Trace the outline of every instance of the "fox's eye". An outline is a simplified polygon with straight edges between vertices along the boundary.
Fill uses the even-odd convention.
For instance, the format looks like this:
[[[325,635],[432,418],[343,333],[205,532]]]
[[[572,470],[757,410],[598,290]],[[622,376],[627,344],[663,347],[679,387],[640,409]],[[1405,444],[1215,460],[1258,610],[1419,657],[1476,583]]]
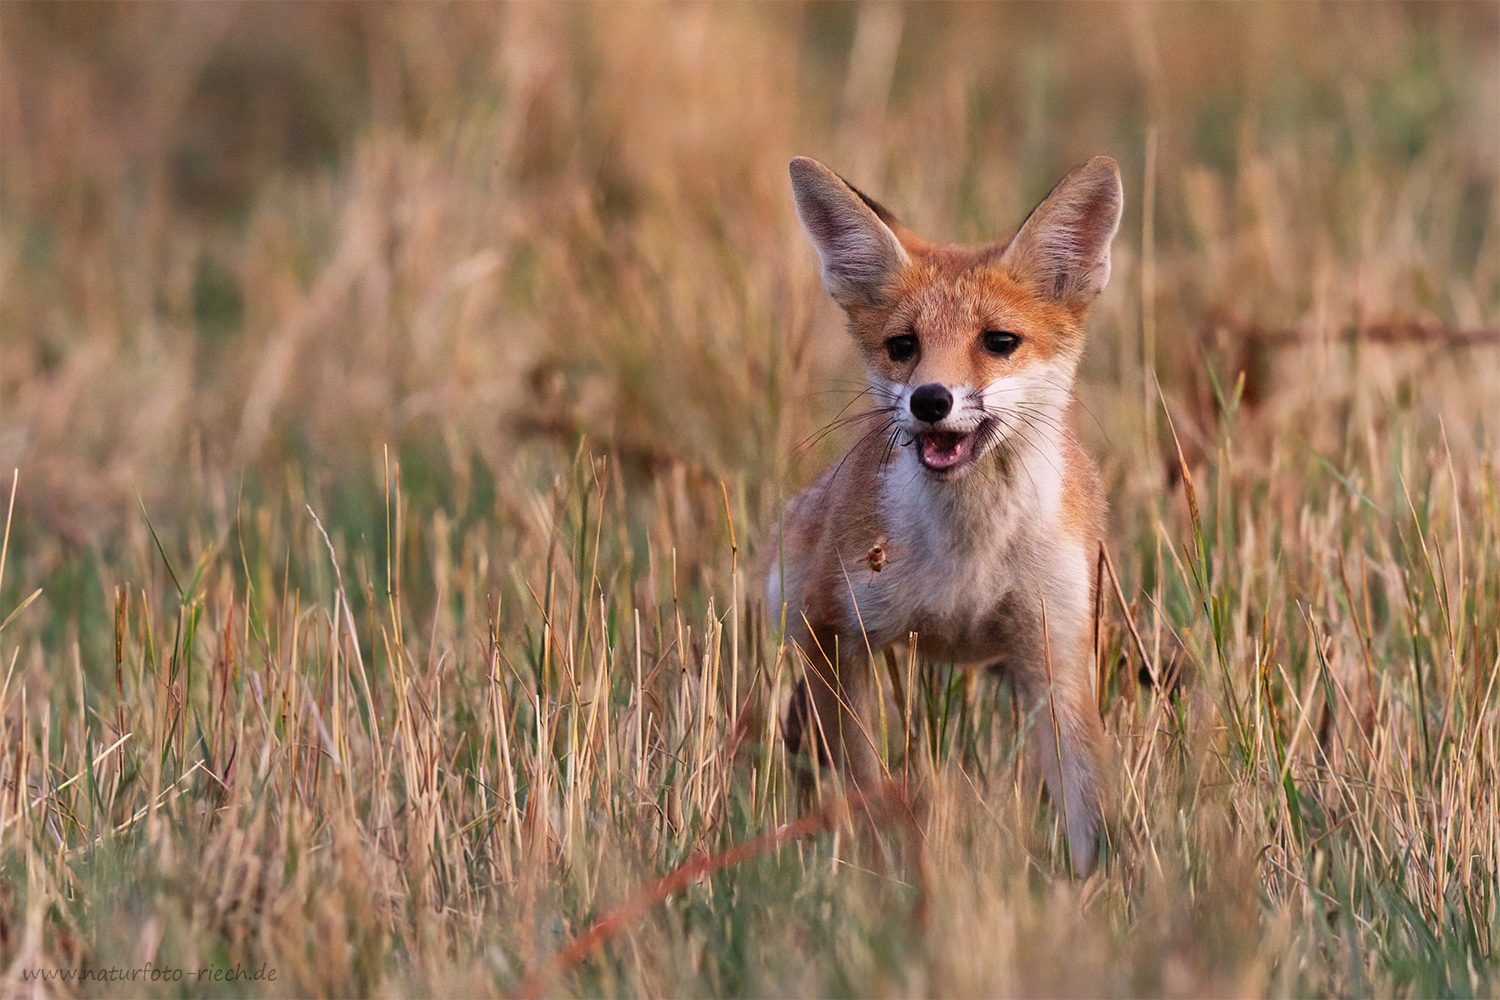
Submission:
[[[1021,343],[1021,337],[1010,332],[998,331],[986,331],[982,336],[982,341],[986,350],[993,354],[1000,356],[1007,356],[1013,353]]]
[[[887,340],[885,346],[892,361],[902,361],[910,359],[916,352],[918,342],[916,337],[911,335],[900,335]]]

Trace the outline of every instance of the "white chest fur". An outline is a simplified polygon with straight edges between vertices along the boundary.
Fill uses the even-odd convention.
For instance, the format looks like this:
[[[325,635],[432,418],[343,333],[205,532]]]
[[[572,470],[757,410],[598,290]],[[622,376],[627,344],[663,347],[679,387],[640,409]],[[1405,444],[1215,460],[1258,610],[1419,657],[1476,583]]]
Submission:
[[[938,482],[925,474],[909,450],[900,451],[882,473],[881,508],[885,513],[887,563],[877,572],[861,560],[862,553],[842,553],[848,585],[849,629],[863,631],[875,648],[903,639],[913,630],[922,634],[923,649],[935,656],[960,662],[986,661],[1004,655],[1007,638],[1015,632],[1017,614],[1034,615],[1043,601],[1058,615],[1073,618],[1086,600],[1087,570],[1078,544],[1062,537],[1057,525],[1062,492],[1061,457],[1034,451],[1007,467],[983,466],[957,482]]]

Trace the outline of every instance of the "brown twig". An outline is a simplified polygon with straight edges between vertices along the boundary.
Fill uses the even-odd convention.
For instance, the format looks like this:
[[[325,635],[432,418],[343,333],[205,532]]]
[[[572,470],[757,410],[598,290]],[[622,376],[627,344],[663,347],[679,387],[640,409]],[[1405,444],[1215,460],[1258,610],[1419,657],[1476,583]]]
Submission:
[[[1211,332],[1215,327],[1228,330],[1234,337],[1261,342],[1270,346],[1285,346],[1315,343],[1325,340],[1387,344],[1420,343],[1474,346],[1500,344],[1500,328],[1488,327],[1457,329],[1438,322],[1420,320],[1372,322],[1342,326],[1323,334],[1311,329],[1292,327],[1285,328],[1263,327],[1254,323],[1232,322],[1210,322],[1204,330]]]
[[[893,780],[888,780],[871,793],[854,794],[835,800],[802,817],[771,832],[713,855],[697,853],[675,870],[644,889],[621,906],[603,916],[556,954],[538,963],[513,995],[520,1000],[532,1000],[543,995],[554,978],[581,961],[601,945],[656,904],[685,889],[694,882],[713,873],[739,864],[761,854],[777,850],[791,842],[834,829],[851,813],[863,808],[873,821],[883,818],[905,801],[902,785]]]

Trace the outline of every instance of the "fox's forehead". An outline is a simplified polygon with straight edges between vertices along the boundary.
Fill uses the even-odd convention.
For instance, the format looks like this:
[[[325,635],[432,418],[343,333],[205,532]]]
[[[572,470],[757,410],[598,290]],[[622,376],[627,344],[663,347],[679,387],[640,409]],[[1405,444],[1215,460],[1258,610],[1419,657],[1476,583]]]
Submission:
[[[990,329],[1050,319],[1040,314],[1053,312],[1029,287],[1018,282],[1004,272],[995,255],[968,248],[945,248],[941,252],[914,258],[894,299],[891,322],[932,338],[950,334],[968,337],[978,328]]]

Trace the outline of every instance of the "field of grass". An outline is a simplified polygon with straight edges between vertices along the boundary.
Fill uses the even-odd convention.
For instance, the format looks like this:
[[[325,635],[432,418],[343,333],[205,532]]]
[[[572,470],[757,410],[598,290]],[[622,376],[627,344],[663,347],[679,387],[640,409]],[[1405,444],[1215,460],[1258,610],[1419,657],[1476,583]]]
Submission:
[[[1495,4],[696,5],[2,4],[0,25],[0,995],[664,995],[1496,996],[1500,983],[1500,15]],[[871,838],[839,823],[687,880],[562,969],[551,957],[674,871],[817,814],[775,729],[796,674],[760,595],[759,546],[784,500],[842,451],[841,435],[815,436],[857,392],[859,369],[792,212],[785,162],[798,153],[823,159],[931,236],[970,242],[1007,235],[1067,167],[1101,152],[1121,161],[1128,199],[1110,286],[1095,308],[1076,425],[1103,468],[1112,505],[1112,567],[1099,633],[1100,700],[1117,750],[1108,863],[1084,883],[1070,878],[1056,814],[1024,759],[1025,726],[1003,686],[933,665],[910,674],[911,729],[890,758],[916,810]]]

